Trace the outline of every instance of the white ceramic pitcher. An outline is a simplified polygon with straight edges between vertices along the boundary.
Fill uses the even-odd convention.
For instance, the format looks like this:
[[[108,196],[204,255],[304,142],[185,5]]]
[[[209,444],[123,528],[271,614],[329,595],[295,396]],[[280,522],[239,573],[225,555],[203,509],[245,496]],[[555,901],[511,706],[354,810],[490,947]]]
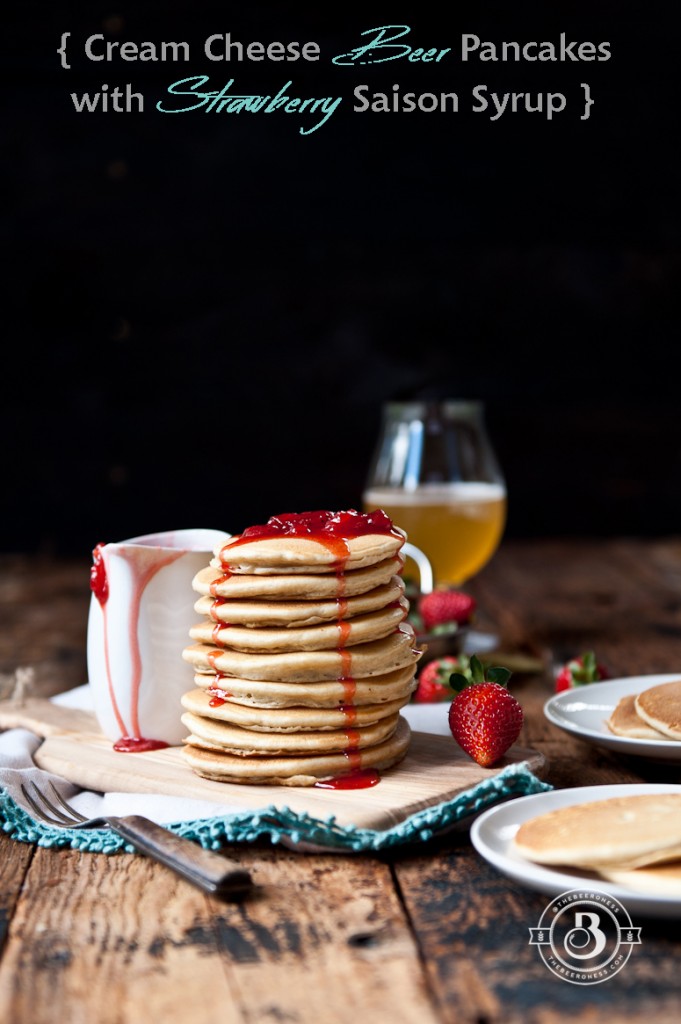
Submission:
[[[96,716],[105,735],[115,741],[116,749],[132,752],[179,744],[188,731],[180,722],[182,694],[193,688],[191,667],[182,659],[182,649],[190,643],[189,628],[199,619],[193,605],[198,598],[191,585],[196,573],[209,564],[215,546],[228,541],[230,534],[211,529],[187,529],[147,535],[96,547],[92,575],[92,595],[88,624],[87,660]]]

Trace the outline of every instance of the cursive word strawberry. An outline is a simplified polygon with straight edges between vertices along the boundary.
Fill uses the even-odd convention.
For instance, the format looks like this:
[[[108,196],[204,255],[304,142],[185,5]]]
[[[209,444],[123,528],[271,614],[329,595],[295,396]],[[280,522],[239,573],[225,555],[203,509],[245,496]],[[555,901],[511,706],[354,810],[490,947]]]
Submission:
[[[460,591],[443,589],[437,589],[421,598],[418,606],[418,610],[425,626],[428,631],[445,624],[454,623],[461,625],[467,624],[472,619],[477,604],[474,598]]]
[[[457,657],[448,656],[433,660],[427,663],[419,673],[418,686],[413,696],[414,702],[421,703],[437,702],[452,699],[454,692],[449,684],[450,678],[455,671],[464,674],[470,673],[468,656],[461,655]]]
[[[455,741],[482,767],[493,767],[517,739],[522,728],[524,716],[520,703],[511,695],[506,687],[511,672],[504,668],[490,668],[485,671],[477,657],[473,656],[470,664],[473,681],[469,681],[464,675],[454,674],[449,683],[458,692],[449,709],[449,726]]]
[[[593,651],[588,651],[566,663],[561,669],[556,678],[555,688],[556,692],[561,692],[571,688],[588,684],[609,678],[609,672],[602,664],[598,663]]]

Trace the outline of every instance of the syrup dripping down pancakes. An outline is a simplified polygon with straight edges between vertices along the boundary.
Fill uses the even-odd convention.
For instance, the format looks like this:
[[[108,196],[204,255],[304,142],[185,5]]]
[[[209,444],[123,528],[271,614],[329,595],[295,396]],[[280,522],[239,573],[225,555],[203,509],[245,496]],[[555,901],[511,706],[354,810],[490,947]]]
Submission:
[[[200,596],[194,608],[203,618],[190,631],[191,642],[182,655],[195,669],[195,689],[184,695],[182,720],[189,733],[182,754],[196,774],[212,779],[249,784],[312,785],[354,788],[376,784],[379,772],[398,763],[406,753],[410,737],[408,724],[398,711],[408,702],[415,687],[416,664],[420,656],[411,627],[405,622],[409,607],[403,593],[401,549],[407,537],[382,511],[315,512],[274,516],[263,526],[252,526],[215,551],[215,558],[194,578],[193,587]]]

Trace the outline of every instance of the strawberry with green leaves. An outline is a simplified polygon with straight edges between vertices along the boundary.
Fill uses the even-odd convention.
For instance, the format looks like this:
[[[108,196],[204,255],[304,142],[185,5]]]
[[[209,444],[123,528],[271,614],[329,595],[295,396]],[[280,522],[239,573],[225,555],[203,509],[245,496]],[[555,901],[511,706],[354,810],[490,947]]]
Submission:
[[[607,679],[609,678],[609,673],[603,665],[597,662],[596,657],[593,651],[588,651],[570,661],[563,666],[556,678],[555,688],[556,692],[561,692],[572,688]]]
[[[511,674],[508,669],[498,667],[485,670],[477,657],[473,656],[470,662],[472,682],[464,675],[454,673],[449,683],[457,693],[449,709],[449,726],[455,741],[482,767],[492,767],[516,741],[520,733],[524,719],[522,707],[506,686]]]
[[[456,657],[448,656],[431,660],[421,669],[418,679],[418,685],[413,696],[413,701],[417,703],[432,703],[452,699],[454,692],[449,684],[449,680],[455,671],[465,675],[470,673],[468,656],[460,655]]]

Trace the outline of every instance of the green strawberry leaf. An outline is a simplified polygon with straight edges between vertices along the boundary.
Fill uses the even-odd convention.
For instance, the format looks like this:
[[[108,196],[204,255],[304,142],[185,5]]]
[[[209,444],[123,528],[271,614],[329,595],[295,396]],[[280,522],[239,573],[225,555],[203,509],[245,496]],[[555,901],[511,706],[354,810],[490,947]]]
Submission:
[[[585,685],[597,681],[599,677],[598,666],[594,651],[587,651],[580,655],[580,659],[570,663],[574,686]]]
[[[590,672],[596,668],[596,660],[595,655],[593,651],[587,651],[582,654],[582,664],[584,669]]]
[[[458,672],[450,674],[449,681],[449,686],[454,692],[456,694],[460,693],[464,688],[470,685],[471,681],[467,676]]]
[[[511,671],[504,667],[492,667],[487,670],[487,680],[496,683],[501,686],[506,687],[511,675]]]
[[[477,656],[473,655],[470,660],[470,667],[473,683],[480,683],[485,681],[485,671],[482,664]]]
[[[502,686],[506,686],[511,676],[511,671],[504,667],[496,666],[485,670],[479,658],[473,654],[467,664],[464,663],[468,660],[465,656],[459,656],[459,667],[464,672],[454,672],[449,679],[449,685],[457,694],[466,686],[487,681],[496,683]]]

